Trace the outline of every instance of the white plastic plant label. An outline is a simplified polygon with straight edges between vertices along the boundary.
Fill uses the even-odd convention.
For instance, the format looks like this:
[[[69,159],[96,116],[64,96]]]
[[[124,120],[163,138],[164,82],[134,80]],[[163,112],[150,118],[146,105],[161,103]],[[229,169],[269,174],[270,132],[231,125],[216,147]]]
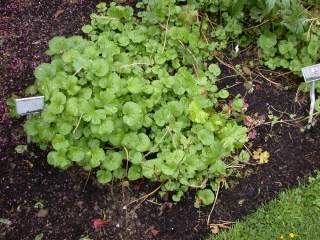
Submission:
[[[320,64],[315,64],[317,65],[314,65],[302,68],[302,73],[305,81],[311,83],[310,92],[310,102],[311,100],[309,114],[308,128],[310,128],[312,126],[313,120],[313,114],[314,114],[316,94],[315,89],[315,81],[320,80]]]
[[[17,114],[22,115],[32,114],[33,113],[40,112],[43,110],[44,106],[44,96],[36,96],[34,97],[30,97],[26,98],[16,99],[16,110]]]
[[[309,66],[302,68],[302,72],[304,79],[306,82],[310,82],[320,80],[320,64],[316,64],[316,65]]]

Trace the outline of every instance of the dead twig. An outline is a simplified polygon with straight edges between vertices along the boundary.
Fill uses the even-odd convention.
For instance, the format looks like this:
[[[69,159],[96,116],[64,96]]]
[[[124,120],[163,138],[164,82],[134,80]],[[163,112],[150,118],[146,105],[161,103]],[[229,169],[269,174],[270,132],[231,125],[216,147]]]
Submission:
[[[148,198],[155,193],[161,188],[162,184],[161,185],[156,188],[156,189],[149,193],[139,198],[132,201],[126,205],[125,204],[124,209],[125,209],[129,208],[127,207],[133,204],[134,203],[141,201],[137,206],[139,206]]]
[[[262,77],[262,78],[266,80],[272,84],[278,87],[282,84],[275,82],[271,80],[265,76],[259,71],[257,71],[256,74],[257,74]]]
[[[210,225],[211,216],[215,207],[218,197],[220,188],[220,182],[216,193],[215,199],[210,212],[207,219],[207,225]]]
[[[82,192],[84,192],[86,187],[91,174],[91,169],[89,172],[84,186]]]
[[[82,112],[81,116],[80,116],[75,128],[74,128],[73,133],[74,135],[79,126],[82,118],[83,117],[83,113]]]
[[[128,166],[129,162],[128,164],[129,160],[129,154],[127,149],[124,145],[123,149],[124,148],[126,155],[126,174],[128,177]]]
[[[220,63],[234,71],[237,75],[241,76],[245,81],[247,80],[240,71],[235,68],[235,67],[230,64],[227,63],[222,60],[217,56],[214,57],[220,62]]]
[[[120,66],[120,68],[124,68],[140,65],[151,65],[148,63],[141,63],[137,62],[137,63],[128,64]]]
[[[163,53],[165,49],[167,40],[168,28],[169,23],[171,15],[171,8],[169,8],[169,12],[165,28],[165,36],[163,45],[162,52]]]

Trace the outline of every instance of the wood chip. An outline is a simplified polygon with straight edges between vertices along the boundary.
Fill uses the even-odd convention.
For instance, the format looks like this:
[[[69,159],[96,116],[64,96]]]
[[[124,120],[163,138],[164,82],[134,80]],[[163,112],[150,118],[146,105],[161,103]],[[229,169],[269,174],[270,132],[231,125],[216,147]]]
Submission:
[[[62,14],[64,13],[64,10],[60,9],[56,11],[54,15],[55,18],[57,18]]]

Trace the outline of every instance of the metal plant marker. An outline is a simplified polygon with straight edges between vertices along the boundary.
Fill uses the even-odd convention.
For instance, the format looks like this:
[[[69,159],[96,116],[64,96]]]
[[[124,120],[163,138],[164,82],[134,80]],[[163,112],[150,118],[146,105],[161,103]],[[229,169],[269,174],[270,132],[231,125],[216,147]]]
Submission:
[[[22,116],[27,115],[34,113],[40,112],[43,110],[44,106],[44,96],[34,96],[36,97],[32,97],[17,99],[15,100],[16,104],[16,113]]]
[[[310,94],[310,98],[311,102],[310,106],[309,117],[308,125],[311,126],[313,118],[315,106],[315,98],[316,100],[315,93],[315,82],[319,80],[320,80],[320,64],[315,64],[317,65],[314,65],[302,68],[302,72],[305,82],[310,83],[311,83]]]

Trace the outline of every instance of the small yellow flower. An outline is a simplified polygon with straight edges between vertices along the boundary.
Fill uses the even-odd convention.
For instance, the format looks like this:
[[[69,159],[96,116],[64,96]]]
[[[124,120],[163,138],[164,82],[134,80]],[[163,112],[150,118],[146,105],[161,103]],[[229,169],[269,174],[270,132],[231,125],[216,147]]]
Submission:
[[[295,238],[296,236],[296,234],[291,232],[290,234],[289,232],[289,238]]]
[[[281,240],[285,238],[284,237],[282,234],[280,237]]]

